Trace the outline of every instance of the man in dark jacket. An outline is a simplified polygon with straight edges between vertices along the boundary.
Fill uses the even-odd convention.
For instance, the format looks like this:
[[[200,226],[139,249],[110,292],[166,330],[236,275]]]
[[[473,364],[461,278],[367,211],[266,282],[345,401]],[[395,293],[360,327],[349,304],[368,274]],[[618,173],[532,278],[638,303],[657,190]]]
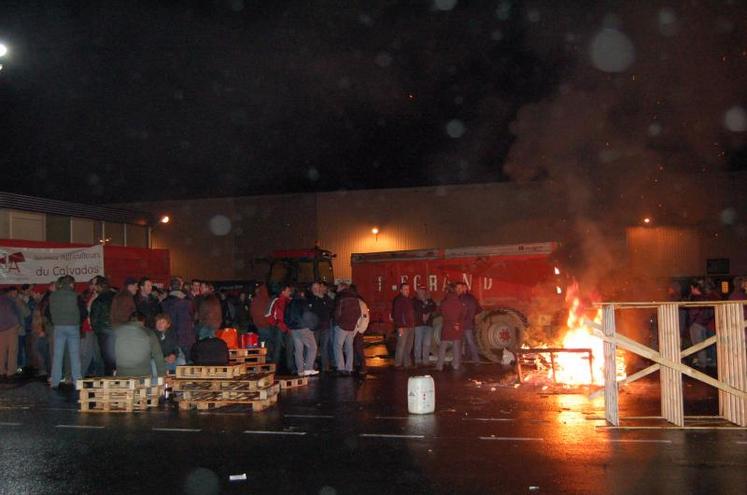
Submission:
[[[314,282],[311,287],[311,296],[309,299],[309,306],[311,311],[316,315],[318,323],[314,333],[316,340],[318,344],[322,371],[326,372],[330,371],[330,363],[332,344],[332,336],[331,322],[334,311],[335,303],[326,293],[326,288],[323,282]]]
[[[162,303],[162,308],[164,312],[168,314],[172,322],[172,327],[175,333],[180,348],[186,359],[190,360],[190,352],[195,340],[193,308],[192,302],[188,300],[186,295],[181,288],[181,281],[177,278],[172,278],[170,282],[170,291],[168,296]]]
[[[153,329],[155,325],[155,316],[161,312],[161,305],[153,291],[153,283],[148,277],[142,277],[138,283],[138,292],[134,297],[136,309],[137,311],[145,316],[145,326],[148,328]]]
[[[474,331],[475,323],[475,318],[482,310],[477,300],[468,290],[466,283],[460,282],[456,284],[456,292],[464,308],[464,312],[462,324],[467,353],[470,361],[478,363],[480,361],[478,349],[476,344]]]
[[[112,301],[111,306],[110,314],[112,329],[129,322],[131,315],[137,311],[136,309],[134,297],[137,291],[137,282],[133,277],[128,277],[124,282],[124,286],[120,291],[116,293]]]
[[[164,358],[166,369],[169,371],[174,372],[177,366],[186,364],[186,358],[179,346],[177,337],[173,329],[171,328],[172,324],[170,316],[165,313],[159,313],[155,318],[155,327],[154,332],[157,338]]]
[[[430,355],[433,330],[431,323],[431,317],[436,309],[436,305],[423,287],[416,290],[416,297],[413,302],[415,313],[415,326],[414,349],[415,365],[418,366],[423,364],[428,365],[430,361]]]
[[[4,293],[0,295],[0,377],[11,379],[15,376],[17,368],[17,355],[18,333],[22,323],[20,313],[17,306],[13,300]]]
[[[63,359],[66,345],[70,354],[70,360],[73,383],[82,378],[81,373],[80,345],[81,305],[78,296],[73,289],[75,279],[71,276],[63,276],[58,281],[58,289],[50,295],[49,306],[51,321],[54,326],[54,353],[52,363],[51,387],[55,389],[59,386],[62,376]]]
[[[316,375],[320,372],[314,369],[314,363],[316,358],[317,348],[316,342],[312,329],[318,325],[318,321],[316,315],[311,311],[309,302],[306,300],[305,295],[302,290],[297,290],[294,296],[289,303],[285,311],[285,322],[293,339],[294,345],[294,355],[296,370],[298,376],[307,376]]]
[[[348,287],[338,292],[335,302],[335,332],[334,336],[335,352],[338,373],[344,376],[351,376],[354,362],[354,347],[355,330],[361,314],[360,304],[357,296]]]
[[[702,307],[692,307],[688,308],[689,329],[692,344],[695,345],[707,339],[708,327],[713,324],[714,314],[712,307],[704,306]],[[696,280],[690,286],[690,301],[704,301],[708,300],[705,281],[701,280]],[[708,366],[715,366],[713,359],[709,360],[707,351],[704,349],[697,353],[696,357],[693,362],[694,365],[701,368]]]
[[[111,376],[116,368],[115,353],[115,345],[114,334],[111,319],[111,308],[115,292],[110,288],[108,279],[99,275],[94,282],[94,289],[98,294],[91,304],[90,317],[91,325],[96,336],[104,363],[104,368],[106,376]]]
[[[411,289],[410,285],[403,282],[400,286],[400,293],[393,299],[392,317],[397,333],[397,344],[394,363],[395,368],[408,367],[412,365],[411,355],[414,342],[415,313],[412,299],[410,296]]]

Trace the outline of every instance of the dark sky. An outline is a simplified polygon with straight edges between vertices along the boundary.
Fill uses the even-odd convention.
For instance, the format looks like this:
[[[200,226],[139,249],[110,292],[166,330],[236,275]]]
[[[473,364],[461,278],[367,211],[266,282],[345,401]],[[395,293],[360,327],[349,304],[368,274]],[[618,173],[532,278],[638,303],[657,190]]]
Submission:
[[[554,171],[522,174],[504,166],[511,147],[522,135],[516,125],[535,121],[529,133],[543,125],[530,116],[534,104],[554,105],[569,83],[590,93],[592,107],[601,85],[627,84],[657,36],[677,46],[688,31],[687,18],[699,19],[689,0],[666,10],[649,2],[461,1],[452,0],[392,1],[369,0],[313,1],[216,0],[212,1],[3,1],[0,5],[0,39],[11,49],[0,72],[1,190],[93,203],[353,188],[389,187],[539,178]],[[744,47],[743,2],[700,2],[712,21],[705,30],[723,36],[699,49],[719,57],[722,44],[738,59]],[[595,32],[609,27],[629,33],[637,51],[631,66],[593,67],[588,55]],[[720,120],[730,107],[738,125],[744,114],[745,86],[713,89],[729,95],[722,108],[714,109]],[[743,162],[744,141],[732,137],[724,143],[722,162]],[[647,98],[661,98],[669,92],[667,78],[659,79],[661,95],[644,92]],[[642,145],[666,147],[681,141],[673,135],[664,143]],[[627,102],[639,116],[642,107],[633,99]],[[618,52],[613,38],[611,57],[626,57]],[[654,72],[669,61],[646,66]],[[624,100],[617,115],[627,113]],[[642,12],[630,4],[647,6]]]

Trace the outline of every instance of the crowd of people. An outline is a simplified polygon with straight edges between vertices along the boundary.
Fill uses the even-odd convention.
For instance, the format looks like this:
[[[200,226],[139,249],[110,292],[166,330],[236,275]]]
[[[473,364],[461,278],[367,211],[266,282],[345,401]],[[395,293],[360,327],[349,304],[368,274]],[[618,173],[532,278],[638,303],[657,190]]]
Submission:
[[[90,280],[85,291],[77,294],[73,277],[65,275],[41,290],[30,285],[5,288],[0,296],[0,380],[11,380],[28,371],[47,378],[53,389],[86,376],[162,376],[182,364],[225,365],[229,360],[228,345],[215,334],[220,328],[233,327],[240,333],[256,332],[261,345],[267,347],[267,361],[276,364],[280,373],[308,376],[331,372],[339,376],[366,375],[363,337],[370,319],[368,306],[353,285],[340,284],[334,288],[319,280],[303,291],[286,284],[278,295],[270,295],[265,285],[232,296],[216,290],[211,283],[196,280],[186,283],[179,276],[171,279],[167,288],[157,289],[149,278],[126,278],[120,290],[112,288],[108,279],[99,275]],[[452,369],[461,369],[463,355],[469,361],[480,362],[475,337],[475,318],[482,310],[464,282],[447,285],[443,299],[437,304],[425,289],[402,283],[391,305],[391,322],[397,334],[394,368],[430,366],[431,354],[436,355],[436,370],[443,370],[450,349]],[[707,306],[680,308],[680,326],[684,337],[696,345],[715,333],[714,309]],[[695,280],[686,289],[674,282],[668,291],[672,300],[706,301],[722,299],[708,280]],[[702,368],[715,366],[715,350],[712,346],[697,353],[692,364]],[[747,279],[737,278],[730,300],[747,300]],[[438,349],[432,349],[432,342],[438,342]]]
[[[679,311],[679,327],[684,341],[689,341],[693,345],[700,343],[715,334],[715,313],[713,307],[705,306],[701,307],[693,306],[688,308],[681,307]],[[723,299],[721,294],[717,291],[716,284],[710,279],[695,279],[685,286],[675,281],[670,284],[668,290],[668,298],[673,301],[718,301]],[[694,366],[702,369],[709,368],[715,368],[717,365],[716,346],[712,345],[695,354],[690,363]],[[734,301],[747,301],[747,278],[736,277],[733,282],[733,289],[729,294],[728,299]],[[744,316],[747,321],[747,306],[746,304]]]

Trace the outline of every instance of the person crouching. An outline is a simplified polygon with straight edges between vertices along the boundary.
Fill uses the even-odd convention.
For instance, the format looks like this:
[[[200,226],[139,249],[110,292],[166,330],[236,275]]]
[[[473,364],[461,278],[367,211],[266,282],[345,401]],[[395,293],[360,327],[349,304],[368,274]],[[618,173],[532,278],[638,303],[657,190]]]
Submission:
[[[155,366],[156,376],[165,376],[166,370],[163,354],[156,335],[149,329],[144,326],[145,316],[141,313],[136,312],[131,315],[131,320],[115,328],[115,354],[117,367],[116,372],[117,376],[152,376],[151,359]]]

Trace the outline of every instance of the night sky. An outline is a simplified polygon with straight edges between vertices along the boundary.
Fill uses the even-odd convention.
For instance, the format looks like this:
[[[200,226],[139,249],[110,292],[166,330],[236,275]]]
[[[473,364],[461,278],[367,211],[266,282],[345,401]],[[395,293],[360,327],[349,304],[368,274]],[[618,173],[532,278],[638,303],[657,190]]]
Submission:
[[[631,156],[646,156],[632,168],[648,176],[670,168],[697,173],[744,168],[747,121],[747,50],[744,1],[601,2],[424,0],[407,2],[391,1],[62,1],[4,0],[0,6],[0,39],[9,49],[0,72],[2,190],[91,203],[517,180],[539,180],[570,174],[604,173]]]

